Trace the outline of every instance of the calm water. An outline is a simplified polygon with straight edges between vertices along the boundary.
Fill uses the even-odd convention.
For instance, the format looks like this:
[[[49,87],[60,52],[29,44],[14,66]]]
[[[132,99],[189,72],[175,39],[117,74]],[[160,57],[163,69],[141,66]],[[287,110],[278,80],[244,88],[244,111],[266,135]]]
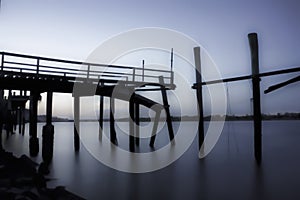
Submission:
[[[97,150],[97,144],[99,143],[98,126],[97,122],[87,122],[81,123],[81,135],[85,135],[83,139],[86,146],[82,145],[79,153],[73,152],[73,123],[54,123],[55,129],[54,159],[50,167],[51,172],[49,176],[55,180],[49,182],[49,186],[65,185],[68,190],[88,199],[200,199],[300,199],[300,121],[263,121],[263,160],[261,166],[257,167],[253,154],[253,132],[252,123],[247,121],[226,122],[223,132],[213,151],[203,160],[198,159],[197,142],[196,138],[190,147],[177,161],[165,168],[154,172],[141,174],[133,174],[116,171],[102,164],[93,157],[86,148]],[[28,154],[28,125],[25,136],[16,134],[6,139],[6,134],[3,134],[3,144],[7,151],[12,151],[16,155]],[[122,149],[128,149],[128,136],[120,131],[128,129],[128,123],[122,122],[117,130],[119,145]],[[166,127],[160,127],[161,131],[158,135],[156,142],[156,149],[161,148],[168,143],[168,136]],[[149,139],[142,139],[138,152],[148,152],[153,150],[148,145]],[[192,122],[182,122],[187,135],[192,133],[196,124]],[[142,132],[143,136],[147,136],[149,129],[145,123]],[[39,135],[41,147],[41,132],[43,124],[38,124]],[[108,123],[104,123],[104,133],[108,134]],[[41,152],[34,160],[39,163],[41,162]],[[181,124],[174,122],[175,132]]]

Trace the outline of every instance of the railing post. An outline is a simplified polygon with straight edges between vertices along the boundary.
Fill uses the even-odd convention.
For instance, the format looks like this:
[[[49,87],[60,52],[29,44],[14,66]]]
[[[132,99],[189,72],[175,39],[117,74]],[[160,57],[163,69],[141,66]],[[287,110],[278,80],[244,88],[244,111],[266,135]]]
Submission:
[[[171,77],[170,84],[173,85],[174,83],[174,73],[175,72],[171,71],[171,75],[170,79]]]
[[[142,62],[142,80],[144,83],[144,77],[145,73],[144,72],[145,68],[144,63],[145,65],[145,61],[143,59]]]
[[[90,68],[90,64],[88,64],[87,75],[87,79],[89,79]]]
[[[135,79],[135,68],[133,68],[133,75],[132,80],[134,83]]]
[[[37,63],[36,74],[38,77],[39,71],[40,59],[38,58],[37,59]]]
[[[1,71],[3,71],[4,63],[4,52],[2,52],[1,66]]]
[[[173,47],[171,50],[171,70],[170,68],[171,78],[170,76],[171,80],[170,81],[172,82],[170,82],[173,86],[174,80],[173,66]]]

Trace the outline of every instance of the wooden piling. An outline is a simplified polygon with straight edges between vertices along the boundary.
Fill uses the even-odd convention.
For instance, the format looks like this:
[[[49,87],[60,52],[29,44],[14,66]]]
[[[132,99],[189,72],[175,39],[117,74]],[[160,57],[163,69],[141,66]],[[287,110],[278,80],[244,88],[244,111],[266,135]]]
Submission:
[[[110,139],[113,144],[117,144],[117,140],[115,128],[114,110],[115,108],[115,100],[116,99],[112,98],[110,100]]]
[[[249,33],[248,36],[251,54],[252,75],[253,93],[253,107],[254,129],[254,151],[256,160],[259,164],[261,162],[262,150],[262,119],[261,115],[260,94],[260,87],[259,66],[259,60],[258,47],[258,43],[257,34],[255,33]]]
[[[37,135],[37,114],[38,104],[39,92],[35,91],[31,91],[30,96],[30,123],[29,130],[30,138],[29,143],[30,155],[33,156],[37,156],[37,155],[39,151],[39,143]]]
[[[135,143],[138,147],[139,146],[140,140],[140,107],[138,103],[135,103],[135,128],[136,126],[135,131]]]
[[[99,111],[99,137],[101,137],[103,133],[103,125],[104,109],[104,96],[100,96]],[[101,82],[101,86],[103,86],[103,82]]]
[[[196,83],[198,83],[197,87],[196,88],[196,93],[198,104],[198,114],[199,118],[198,125],[198,143],[199,151],[204,141],[204,126],[203,103],[202,84],[201,86],[202,81],[201,68],[201,64],[200,47],[195,47],[194,50],[195,67],[196,67],[195,71],[196,77]]]
[[[129,148],[131,152],[134,152],[135,148],[135,141],[134,134],[135,136],[134,125],[135,118],[134,113],[134,96],[135,94],[133,93],[129,101],[129,116],[130,114],[129,123]]]
[[[80,147],[80,140],[79,136],[80,132],[80,97],[78,96],[74,96],[74,147],[75,151],[79,151]]]
[[[43,136],[42,143],[42,156],[45,163],[49,163],[52,159],[53,155],[54,135],[54,127],[52,124],[52,106],[53,92],[47,92],[47,100],[46,105],[47,103],[46,110],[46,124],[47,125],[43,126],[43,133],[42,138]]]

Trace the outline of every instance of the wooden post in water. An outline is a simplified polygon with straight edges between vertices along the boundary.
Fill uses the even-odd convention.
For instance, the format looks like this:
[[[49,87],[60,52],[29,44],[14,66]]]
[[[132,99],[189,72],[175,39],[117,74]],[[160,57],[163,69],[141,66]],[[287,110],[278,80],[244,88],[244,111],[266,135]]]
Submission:
[[[52,124],[52,106],[53,92],[49,92],[51,91],[47,92],[47,96],[46,117],[46,124],[43,128],[43,133],[42,138],[43,136],[42,147],[42,154],[43,160],[47,163],[49,163],[52,159],[53,155],[54,131],[54,127]]]
[[[116,99],[112,98],[110,100],[110,139],[113,144],[117,144],[117,140],[115,128],[114,110],[115,108],[115,100]]]
[[[80,97],[78,96],[74,96],[74,147],[75,151],[79,151],[80,147],[80,140],[79,136],[80,132]]]
[[[135,114],[134,109],[134,96],[135,94],[133,93],[130,98],[129,103],[129,116],[130,114],[129,121],[129,150],[132,152],[134,152],[135,148],[135,141],[134,134],[135,136],[134,129],[134,123],[135,119],[134,112]]]
[[[33,156],[37,156],[37,155],[39,151],[39,141],[37,135],[37,114],[38,104],[39,92],[35,91],[31,91],[30,96],[30,123],[29,132],[30,136],[29,145],[30,155]]]
[[[195,47],[194,50],[195,67],[196,67],[195,71],[196,75],[196,81],[197,85],[196,89],[196,93],[198,104],[198,113],[199,117],[198,128],[198,145],[200,151],[202,145],[204,141],[204,126],[203,107],[203,103],[202,84],[201,86],[202,81],[201,68],[201,64],[200,47]]]
[[[104,109],[104,96],[100,96],[99,112],[99,138],[102,138],[103,130],[103,125]],[[104,85],[103,82],[100,82],[101,87],[102,86]]]
[[[104,97],[102,96],[100,96],[99,112],[99,136],[102,136],[103,132],[103,125],[104,109]]]
[[[255,33],[249,33],[248,36],[250,47],[251,55],[252,73],[253,95],[253,106],[254,128],[254,151],[256,160],[259,164],[261,162],[262,150],[262,119],[261,115],[260,94],[260,87],[259,66],[259,60],[258,47],[258,43],[257,34]]]
[[[140,108],[139,103],[135,103],[135,128],[136,126],[135,133],[135,142],[137,146],[139,146],[140,140],[139,136],[140,138],[140,110],[139,110]]]

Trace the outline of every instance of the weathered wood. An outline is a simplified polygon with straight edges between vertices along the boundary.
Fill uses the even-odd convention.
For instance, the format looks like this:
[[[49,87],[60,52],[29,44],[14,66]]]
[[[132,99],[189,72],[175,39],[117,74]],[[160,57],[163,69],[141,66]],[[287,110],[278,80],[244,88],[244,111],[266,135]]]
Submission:
[[[29,132],[30,136],[29,145],[30,155],[33,156],[37,156],[37,155],[39,151],[39,143],[37,135],[37,116],[38,106],[39,92],[35,91],[31,91],[30,96],[30,121]]]
[[[199,150],[203,144],[204,140],[204,126],[203,107],[203,101],[202,86],[198,86],[196,90],[196,94],[198,103],[198,114],[199,118],[198,125],[198,144]],[[196,82],[198,83],[202,83],[201,66],[200,47],[195,47],[194,50],[195,67],[196,67],[195,71],[196,75]]]
[[[47,102],[46,111],[46,123],[48,124],[52,124],[52,112],[53,92],[47,92],[47,100],[46,104]]]
[[[80,98],[79,96],[75,96],[74,99],[74,147],[75,151],[79,151],[80,147],[80,140],[79,136],[80,132]]]
[[[135,131],[135,143],[138,147],[140,143],[140,107],[138,103],[135,103],[135,128],[136,126]]]
[[[129,123],[129,148],[131,152],[134,152],[135,148],[135,141],[134,134],[135,136],[134,125],[135,118],[134,113],[134,92],[130,98],[129,103],[129,116],[130,114]]]
[[[42,146],[42,156],[45,163],[49,163],[52,159],[53,155],[54,135],[54,127],[52,124],[52,107],[53,93],[51,92],[47,92],[47,100],[46,105],[47,103],[46,110],[46,124],[43,128],[42,135],[43,139],[42,140],[43,145]]]
[[[162,76],[160,76],[159,79],[159,81],[161,85],[162,90],[161,91],[163,103],[164,108],[166,112],[166,120],[169,133],[169,138],[171,142],[174,138],[174,134],[172,125],[172,121],[169,107],[171,106],[169,105],[166,91],[164,88],[165,88],[164,84],[164,80]]]
[[[244,75],[246,76],[241,76],[228,78],[216,80],[214,80],[203,82],[197,82],[193,84],[192,88],[195,89],[200,86],[203,85],[219,84],[220,83],[233,82],[238,81],[247,80],[252,78],[252,75]],[[261,73],[258,74],[258,76],[262,78],[263,77],[273,76],[277,75],[293,73],[298,72],[300,71],[300,67],[296,67],[292,68],[273,71]]]
[[[300,76],[297,76],[297,77],[290,79],[281,83],[270,86],[267,90],[264,91],[265,95],[266,94],[281,88],[290,84],[300,81]]]
[[[156,139],[157,130],[159,122],[161,111],[162,110],[157,110],[156,113],[153,126],[151,137],[150,142],[150,147],[154,147],[155,137]]]
[[[251,54],[252,75],[253,93],[253,106],[254,128],[254,149],[255,157],[258,163],[262,162],[261,161],[262,153],[262,119],[261,115],[260,94],[260,87],[259,66],[259,62],[258,43],[257,34],[255,33],[249,33],[248,36]]]
[[[102,137],[103,131],[103,126],[104,110],[104,96],[102,95],[100,95],[99,106],[99,139],[103,138]],[[104,83],[99,81],[99,84],[102,88],[104,85]]]
[[[114,111],[115,109],[115,100],[114,98],[110,98],[110,139],[113,144],[117,144],[117,139],[115,127]]]

